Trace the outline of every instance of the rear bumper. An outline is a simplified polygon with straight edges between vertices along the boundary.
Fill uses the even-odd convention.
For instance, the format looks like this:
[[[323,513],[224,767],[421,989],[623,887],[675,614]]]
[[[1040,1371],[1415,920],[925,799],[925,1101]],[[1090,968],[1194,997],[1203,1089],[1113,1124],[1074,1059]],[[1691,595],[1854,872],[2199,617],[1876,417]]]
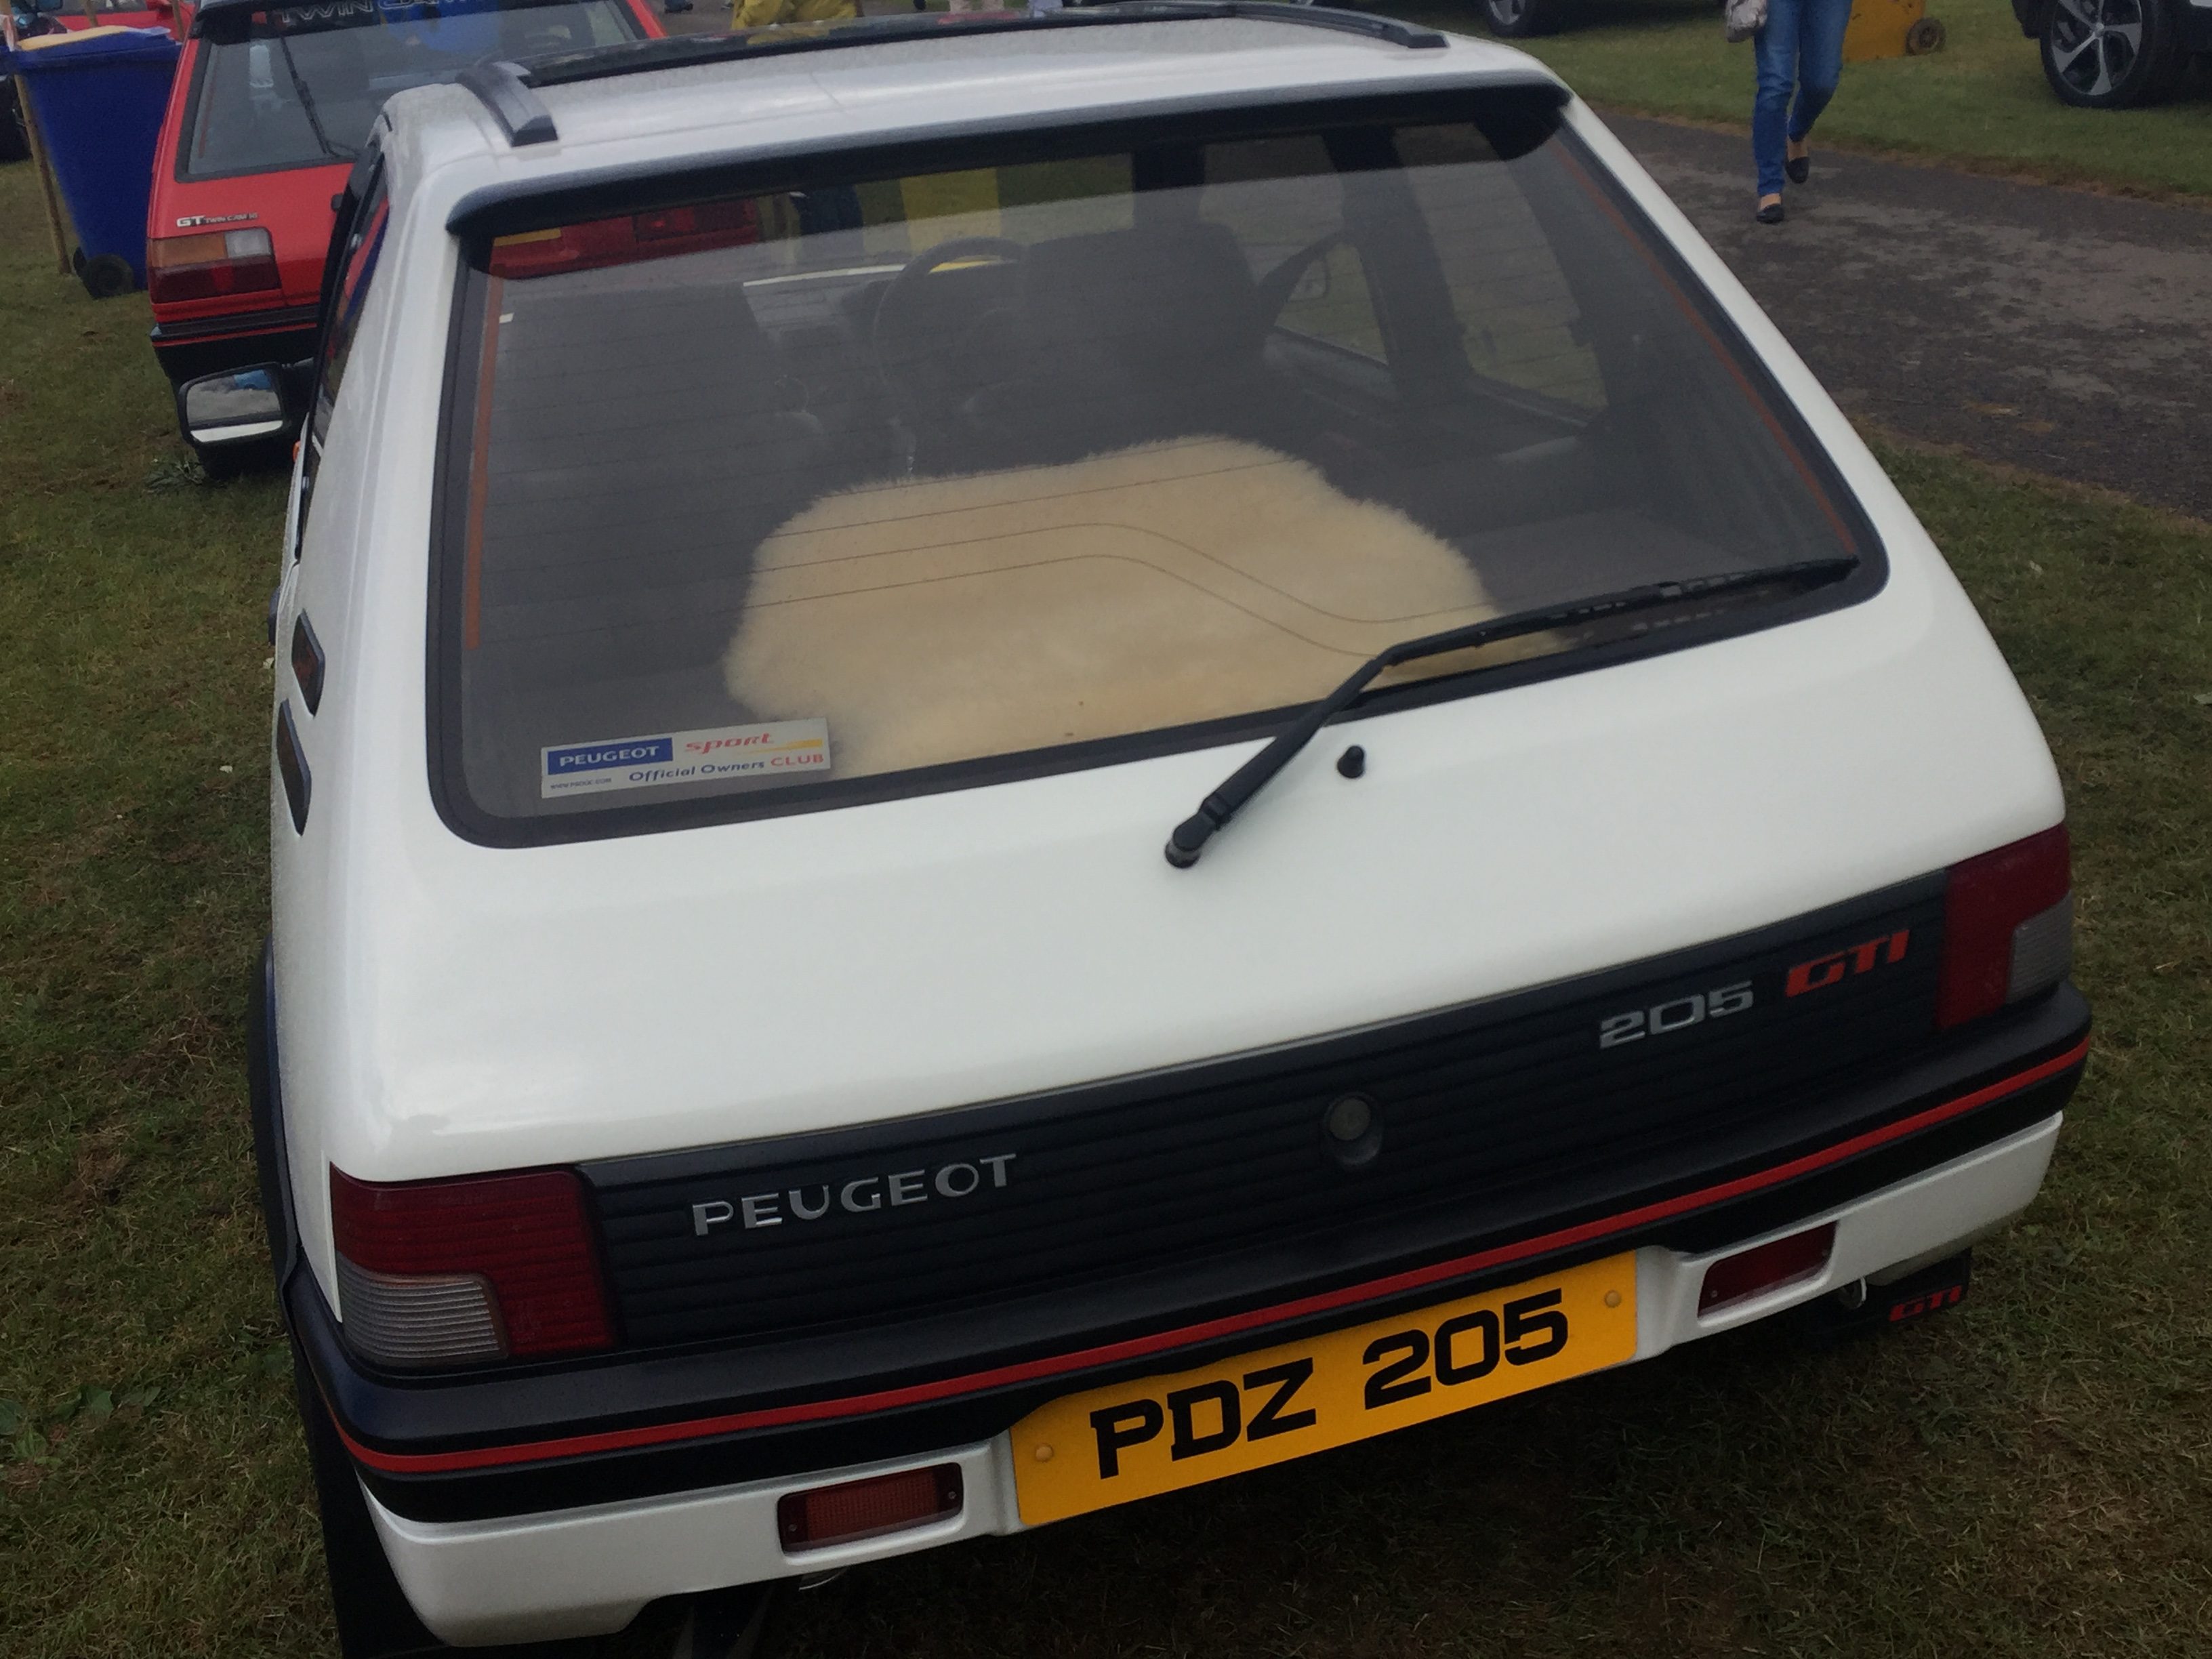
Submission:
[[[155,325],[149,337],[165,376],[175,386],[203,375],[270,362],[287,364],[312,357],[316,343],[318,309],[312,305]]]
[[[457,1521],[410,1519],[368,1492],[370,1513],[399,1583],[425,1624],[447,1642],[476,1644],[614,1632],[656,1598],[797,1575],[910,1553],[973,1536],[1022,1530],[1008,1436],[1005,1431],[962,1442],[917,1441],[911,1454],[685,1492],[526,1515]],[[1686,1249],[1654,1243],[1638,1247],[1638,1362],[1687,1342],[1784,1311],[1855,1281],[1952,1254],[2020,1213],[2037,1193],[2051,1155],[2062,1120],[2056,1109],[1992,1141],[1853,1198],[1796,1207],[1759,1227]],[[951,1462],[963,1467],[966,1498],[961,1513],[923,1528],[792,1556],[780,1543],[776,1503],[786,1493],[832,1481]],[[1830,1218],[1838,1228],[1832,1256],[1822,1274],[1706,1317],[1697,1312],[1705,1269],[1718,1256]],[[2026,1085],[2007,1098],[2051,1102],[2054,1079],[2069,1088],[2075,1072],[2068,1069]]]
[[[1318,1236],[998,1304],[983,1315],[864,1322],[785,1343],[726,1343],[653,1350],[499,1373],[407,1378],[370,1372],[351,1357],[315,1279],[280,1247],[285,1304],[293,1332],[362,1477],[386,1510],[426,1522],[473,1521],[696,1492],[988,1440],[1041,1404],[1073,1390],[1211,1360],[1644,1246],[1695,1255],[1892,1186],[2051,1117],[2063,1109],[2087,1052],[2087,1007],[2069,986],[1825,1105],[1813,1122],[1781,1113],[1736,1141],[1557,1206],[1516,1213],[1492,1201],[1372,1221],[1350,1234]]]

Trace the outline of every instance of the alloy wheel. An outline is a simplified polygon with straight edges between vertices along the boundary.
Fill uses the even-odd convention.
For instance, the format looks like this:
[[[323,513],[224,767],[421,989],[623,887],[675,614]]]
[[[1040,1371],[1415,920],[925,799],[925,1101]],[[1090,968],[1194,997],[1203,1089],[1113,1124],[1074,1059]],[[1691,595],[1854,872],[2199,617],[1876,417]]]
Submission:
[[[2057,0],[2048,29],[2052,72],[2085,100],[2101,100],[2112,97],[2135,67],[2143,50],[2145,0]]]

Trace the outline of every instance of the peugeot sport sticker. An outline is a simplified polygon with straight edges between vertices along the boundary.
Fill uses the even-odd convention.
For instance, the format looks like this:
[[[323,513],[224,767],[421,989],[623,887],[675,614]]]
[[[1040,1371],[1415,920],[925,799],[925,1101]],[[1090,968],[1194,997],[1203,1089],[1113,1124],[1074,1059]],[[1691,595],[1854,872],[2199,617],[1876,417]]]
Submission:
[[[775,776],[829,772],[831,763],[826,720],[816,718],[565,744],[541,749],[541,799],[753,776]]]

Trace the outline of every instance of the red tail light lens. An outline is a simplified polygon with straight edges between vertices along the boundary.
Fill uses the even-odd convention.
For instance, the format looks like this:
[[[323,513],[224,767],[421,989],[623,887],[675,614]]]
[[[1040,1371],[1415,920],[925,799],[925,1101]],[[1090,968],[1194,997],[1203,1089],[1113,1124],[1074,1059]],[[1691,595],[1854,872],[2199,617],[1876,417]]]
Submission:
[[[349,1342],[367,1358],[386,1365],[420,1367],[585,1352],[612,1346],[612,1324],[581,1179],[567,1170],[402,1184],[362,1182],[332,1168],[331,1182],[343,1326]]]
[[[2066,827],[2063,824],[1950,867],[1945,904],[1945,934],[1936,1019],[1938,1029],[1951,1028],[2051,988],[2069,966],[2072,921],[2070,852]]]
[[[964,1498],[962,1473],[957,1464],[945,1464],[787,1495],[778,1501],[779,1533],[784,1549],[791,1552],[874,1537],[927,1524],[960,1511]]]
[[[278,289],[281,286],[270,232],[258,228],[150,240],[146,246],[149,295],[155,304],[204,299]]]
[[[1831,1223],[1721,1259],[1708,1268],[1699,1295],[1698,1311],[1700,1316],[1749,1300],[1790,1284],[1813,1277],[1825,1268],[1831,1256],[1836,1234],[1835,1224]]]

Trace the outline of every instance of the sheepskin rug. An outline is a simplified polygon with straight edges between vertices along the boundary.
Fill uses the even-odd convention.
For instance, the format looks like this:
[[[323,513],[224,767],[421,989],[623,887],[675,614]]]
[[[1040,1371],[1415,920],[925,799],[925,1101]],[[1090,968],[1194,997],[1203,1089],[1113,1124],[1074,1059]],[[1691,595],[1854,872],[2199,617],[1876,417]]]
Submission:
[[[825,496],[786,523],[759,547],[746,609],[723,662],[728,690],[763,720],[827,716],[836,775],[852,776],[1133,732],[1290,705],[1319,696],[1389,643],[1496,614],[1468,562],[1395,509],[1345,495],[1300,459],[1240,441],[1200,436],[1101,454],[1073,464],[872,485]],[[1495,661],[1542,647],[1518,640],[1483,653]]]

